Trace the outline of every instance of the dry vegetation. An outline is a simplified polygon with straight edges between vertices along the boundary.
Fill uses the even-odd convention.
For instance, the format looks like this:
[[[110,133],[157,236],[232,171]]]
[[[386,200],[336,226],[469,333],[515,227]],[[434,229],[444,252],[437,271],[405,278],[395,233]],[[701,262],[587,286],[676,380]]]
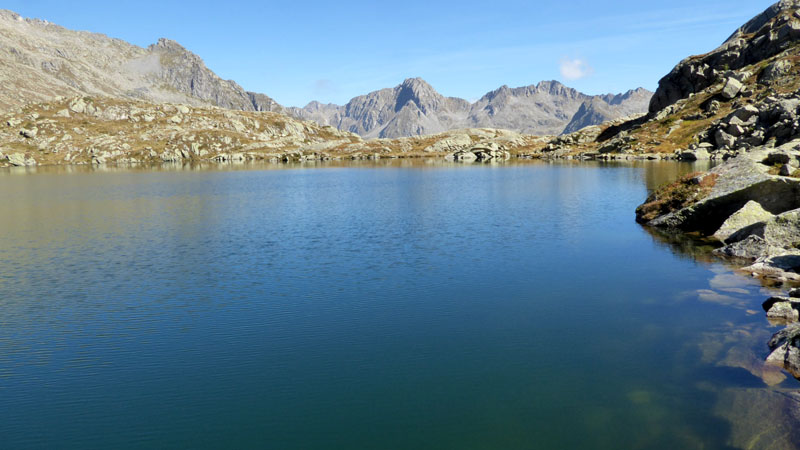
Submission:
[[[647,222],[672,211],[676,211],[689,206],[707,197],[715,186],[717,178],[716,174],[710,174],[692,173],[681,178],[676,181],[660,187],[650,195],[645,203],[637,208],[636,213],[637,221],[641,223]]]

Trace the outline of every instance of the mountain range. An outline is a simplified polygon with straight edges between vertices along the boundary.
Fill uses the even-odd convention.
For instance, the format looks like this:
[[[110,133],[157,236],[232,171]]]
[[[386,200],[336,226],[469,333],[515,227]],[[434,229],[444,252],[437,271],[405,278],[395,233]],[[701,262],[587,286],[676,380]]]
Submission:
[[[313,102],[303,108],[287,108],[288,112],[294,116],[355,133],[367,138],[394,138],[413,135],[428,135],[459,128],[487,128],[506,129],[533,135],[556,135],[625,116],[646,112],[653,93],[641,88],[617,95],[589,96],[555,81],[544,81],[536,85],[514,88],[504,86],[486,94],[473,104],[461,98],[445,97],[421,78],[412,78],[393,88],[380,90],[353,99],[343,106]]]
[[[312,102],[303,108],[282,106],[267,95],[247,91],[232,80],[223,80],[207,67],[201,58],[174,41],[163,39],[145,49],[101,34],[71,30],[39,19],[27,19],[3,9],[0,13],[0,109],[8,109],[34,102],[48,101],[56,96],[98,96],[149,101],[155,103],[182,103],[199,106],[215,106],[234,110],[279,112],[358,134],[366,138],[391,138],[434,134],[449,130],[465,128],[496,128],[537,135],[560,134],[625,116],[646,112],[653,93],[641,88],[616,95],[589,96],[554,80],[519,88],[500,87],[472,103],[463,99],[443,96],[421,78],[410,78],[394,88],[387,88],[354,98],[344,106]]]

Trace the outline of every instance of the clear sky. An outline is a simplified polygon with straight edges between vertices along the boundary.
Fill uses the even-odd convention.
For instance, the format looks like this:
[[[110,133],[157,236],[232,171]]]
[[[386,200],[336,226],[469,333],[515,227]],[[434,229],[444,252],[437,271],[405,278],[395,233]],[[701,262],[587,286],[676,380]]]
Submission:
[[[407,77],[422,77],[443,94],[474,100],[503,84],[515,87],[555,79],[589,94],[620,92],[640,86],[654,90],[659,79],[684,57],[713,50],[739,26],[774,3],[770,0],[671,0],[667,2],[627,0],[609,2],[581,0],[548,1],[484,0],[383,2],[379,0],[273,2],[268,0],[170,1],[6,0],[0,7],[15,11],[26,17],[42,18],[69,28],[103,33],[145,47],[163,36],[175,40],[203,58],[208,66],[223,78],[237,80],[245,89],[265,93],[286,106],[302,106],[312,100],[342,104],[357,95],[398,84]]]

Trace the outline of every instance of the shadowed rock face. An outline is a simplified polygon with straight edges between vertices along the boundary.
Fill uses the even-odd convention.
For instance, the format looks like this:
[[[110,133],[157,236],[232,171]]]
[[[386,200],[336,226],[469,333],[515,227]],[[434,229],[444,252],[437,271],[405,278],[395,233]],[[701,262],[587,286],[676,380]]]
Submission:
[[[681,62],[666,76],[660,80],[658,89],[652,99],[649,109],[650,113],[656,113],[693,93],[699,92],[715,83],[728,71],[740,69],[744,67],[769,58],[791,47],[800,36],[800,15],[796,14],[800,4],[800,0],[785,0],[771,6],[764,12],[739,29],[720,47],[705,55],[689,57]]]
[[[645,111],[649,103],[652,96],[651,92],[641,88],[635,90],[631,90],[623,94],[613,95],[598,96],[584,102],[577,111],[563,131],[564,134],[572,133],[580,130],[586,127],[599,124],[622,117],[635,115]]]
[[[145,100],[158,103],[165,102],[210,105],[231,109],[249,111],[281,111],[281,107],[267,96],[248,92],[233,81],[223,80],[206,67],[202,59],[171,40],[163,39],[145,49],[104,35],[70,30],[44,21],[24,18],[10,11],[0,11],[0,80],[7,89],[0,90],[0,107],[7,108],[35,102],[49,101],[53,96],[101,96]]]
[[[322,105],[315,101],[303,108],[288,108],[289,112],[298,117],[368,137],[393,138],[406,136],[437,133],[458,128],[496,128],[537,135],[557,135],[625,116],[646,111],[652,93],[642,88],[616,95],[589,96],[555,81],[547,81],[534,85],[511,89],[507,85],[488,93],[472,104],[462,99],[443,96],[421,78],[407,79],[395,88],[376,91],[353,99],[345,106]]]

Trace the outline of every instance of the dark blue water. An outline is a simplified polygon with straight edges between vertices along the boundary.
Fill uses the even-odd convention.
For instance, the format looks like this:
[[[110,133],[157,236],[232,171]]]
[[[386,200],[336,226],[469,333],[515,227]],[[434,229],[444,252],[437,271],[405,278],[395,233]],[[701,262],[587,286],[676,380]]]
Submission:
[[[704,355],[708,331],[742,327],[767,328],[762,315],[752,314],[763,299],[760,288],[715,263],[701,262],[652,237],[634,222],[633,211],[652,187],[692,168],[658,163],[639,166],[579,165],[340,167],[310,169],[0,173],[4,205],[0,214],[0,448],[532,449],[575,448],[724,448],[732,442],[736,425],[719,413],[720,388],[762,389],[767,385],[750,371],[718,364],[723,356]],[[765,343],[754,337],[737,344],[760,357]]]

